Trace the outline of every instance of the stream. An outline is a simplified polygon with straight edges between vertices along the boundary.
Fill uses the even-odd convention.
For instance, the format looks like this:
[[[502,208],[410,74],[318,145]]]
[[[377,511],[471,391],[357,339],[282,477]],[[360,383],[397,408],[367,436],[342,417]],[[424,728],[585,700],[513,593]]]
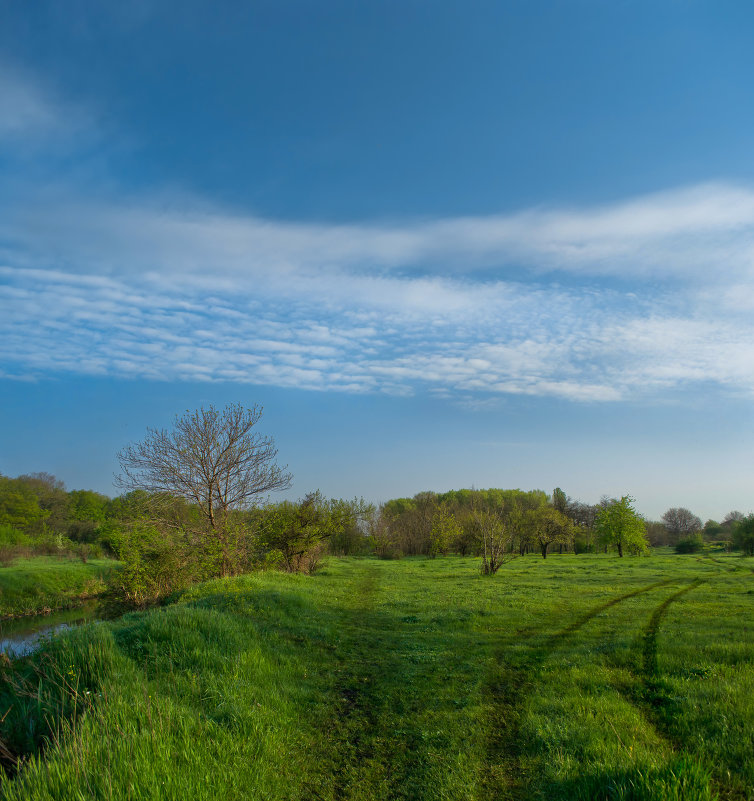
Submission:
[[[39,647],[42,640],[55,633],[83,623],[98,619],[98,602],[95,600],[86,602],[77,608],[56,612],[50,614],[11,619],[0,621],[0,651],[12,659],[28,655]]]

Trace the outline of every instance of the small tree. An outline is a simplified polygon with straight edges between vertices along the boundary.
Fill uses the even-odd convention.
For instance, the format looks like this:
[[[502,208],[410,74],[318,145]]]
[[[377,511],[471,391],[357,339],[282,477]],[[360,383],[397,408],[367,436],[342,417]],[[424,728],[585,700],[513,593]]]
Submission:
[[[487,575],[494,575],[505,562],[513,558],[510,549],[513,538],[512,532],[501,514],[491,510],[484,510],[472,512],[472,519],[482,546],[482,574]]]
[[[595,523],[595,529],[602,543],[615,546],[621,558],[625,547],[632,553],[641,553],[647,549],[647,540],[645,523],[642,517],[635,510],[633,506],[634,499],[627,494],[619,500],[613,499],[609,501],[599,510]]]
[[[720,538],[724,532],[723,526],[715,520],[709,519],[705,522],[703,529],[703,535],[706,540],[714,540]]]
[[[574,531],[573,523],[567,516],[551,506],[545,506],[528,511],[525,516],[525,523],[529,539],[539,550],[543,558],[547,558],[548,547],[553,544],[559,544],[564,545],[569,544],[573,541]]]
[[[126,447],[118,455],[123,473],[116,477],[116,483],[126,491],[142,490],[149,494],[153,508],[159,512],[159,500],[167,501],[169,506],[176,496],[196,505],[204,523],[202,534],[216,541],[222,553],[221,573],[225,574],[230,570],[233,542],[230,514],[233,510],[250,508],[269,492],[289,488],[291,475],[277,465],[274,440],[253,430],[262,415],[262,406],[246,408],[239,404],[231,404],[221,412],[211,406],[176,417],[172,430],[148,429],[144,440]]]
[[[457,542],[461,534],[461,529],[453,513],[444,505],[440,505],[435,512],[432,521],[429,537],[429,555],[432,559],[439,554],[446,555],[450,549],[451,545]]]

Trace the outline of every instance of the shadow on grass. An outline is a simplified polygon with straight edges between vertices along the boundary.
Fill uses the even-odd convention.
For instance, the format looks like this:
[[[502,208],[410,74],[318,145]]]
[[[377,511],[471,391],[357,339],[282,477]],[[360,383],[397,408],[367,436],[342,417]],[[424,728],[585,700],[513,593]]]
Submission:
[[[652,583],[615,597],[593,607],[567,626],[552,634],[523,643],[524,651],[511,656],[511,649],[507,646],[499,651],[487,679],[485,690],[489,710],[487,724],[486,762],[481,782],[486,797],[492,801],[506,799],[528,799],[530,795],[530,777],[525,774],[521,760],[525,748],[521,734],[521,725],[525,715],[525,705],[538,680],[541,669],[549,657],[565,640],[603,612],[623,602],[675,582],[675,577]],[[518,631],[519,636],[528,635],[530,631]]]
[[[611,773],[607,772],[580,777],[574,780],[549,785],[546,789],[545,796],[552,801],[717,801],[718,796],[713,789],[711,773],[705,766],[687,756],[681,756],[668,765],[658,769],[640,768]]]

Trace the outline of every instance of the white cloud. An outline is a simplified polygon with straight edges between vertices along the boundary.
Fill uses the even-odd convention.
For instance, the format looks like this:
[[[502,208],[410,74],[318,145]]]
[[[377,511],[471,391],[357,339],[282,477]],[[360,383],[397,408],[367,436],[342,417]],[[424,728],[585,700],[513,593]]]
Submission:
[[[258,280],[260,290],[279,290],[292,280],[318,282],[324,275],[363,275],[362,293],[374,292],[373,275],[416,267],[433,274],[451,275],[486,269],[493,275],[518,275],[523,268],[535,277],[550,273],[595,277],[714,282],[721,274],[749,282],[754,271],[754,191],[722,184],[708,184],[604,206],[574,210],[530,210],[518,214],[394,224],[349,225],[294,223],[204,209],[187,199],[131,205],[77,202],[70,198],[37,199],[8,209],[0,232],[32,265],[49,264],[50,253],[83,272],[182,274],[191,280],[232,281],[241,278]],[[438,287],[418,285],[413,303],[432,303]],[[446,296],[438,299],[453,306],[453,299]]]
[[[502,394],[558,396],[576,401],[606,401],[711,382],[732,391],[754,392],[754,191],[748,187],[708,183],[591,207],[527,209],[504,215],[347,224],[280,221],[212,207],[199,199],[165,194],[145,200],[84,196],[63,187],[35,190],[21,172],[0,187],[0,376],[26,378],[58,371],[175,380],[229,380],[348,392],[432,392],[480,408]],[[19,70],[0,64],[0,146],[10,153],[83,151],[98,135],[98,126],[88,110],[61,101],[52,89]],[[129,14],[123,24],[139,24],[143,13]]]
[[[735,391],[754,391],[754,324],[750,322],[754,191],[712,184],[592,209],[529,211],[507,216],[430,221],[398,225],[337,225],[279,222],[200,209],[197,204],[172,205],[38,201],[18,204],[0,218],[0,239],[5,266],[0,268],[4,372],[18,377],[60,371],[182,380],[230,380],[349,392],[435,392],[478,407],[497,395],[516,394],[557,396],[576,401],[607,401],[710,382]],[[551,281],[555,271],[564,274],[561,285]]]
[[[142,280],[137,287],[124,279],[2,268],[4,313],[0,326],[6,372],[18,376],[63,372],[175,380],[228,380],[329,391],[405,393],[428,390],[479,404],[487,397],[506,394],[555,396],[577,401],[610,401],[702,381],[754,391],[754,345],[750,326],[742,332],[737,320],[705,321],[659,314],[644,319],[623,308],[616,293],[593,291],[587,297],[578,291],[493,282],[482,286],[446,279],[432,279],[445,292],[458,297],[453,309],[439,318],[434,305],[394,309],[388,314],[364,300],[335,314],[322,301],[327,285],[316,292],[308,285],[295,306],[269,295],[267,303],[254,307],[243,288],[203,303],[201,291],[194,286],[166,287],[164,282]],[[424,279],[387,277],[383,279],[394,292],[405,286],[409,296]]]

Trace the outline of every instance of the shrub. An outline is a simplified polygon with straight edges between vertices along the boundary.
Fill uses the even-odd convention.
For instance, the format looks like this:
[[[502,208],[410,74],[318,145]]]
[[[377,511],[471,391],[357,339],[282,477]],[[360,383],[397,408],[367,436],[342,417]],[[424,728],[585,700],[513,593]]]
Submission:
[[[90,544],[97,542],[100,538],[100,534],[101,524],[90,520],[75,520],[68,525],[66,533],[67,537],[74,542]]]
[[[318,491],[308,494],[298,502],[285,501],[260,510],[256,518],[258,542],[264,552],[274,551],[282,554],[282,567],[288,572],[314,572],[326,550],[327,542],[332,536],[342,534],[347,527],[354,526],[371,511],[363,500],[350,502],[333,499],[325,499]]]
[[[750,514],[739,521],[734,530],[733,537],[733,543],[735,548],[744,552],[745,556],[754,556],[754,514]]]
[[[677,554],[685,554],[696,553],[702,551],[704,547],[704,540],[701,532],[695,532],[687,537],[679,540],[674,547]]]
[[[90,543],[82,542],[75,545],[75,553],[85,565],[89,559],[99,559],[103,557],[103,548],[97,543]]]
[[[584,534],[577,534],[574,538],[573,546],[575,554],[590,553],[598,552],[596,547]]]
[[[118,557],[123,563],[123,568],[112,575],[106,601],[109,607],[143,608],[188,585],[195,579],[194,561],[186,541],[180,532],[164,531],[145,524],[137,524],[113,536],[112,543]]]
[[[28,558],[34,556],[56,556],[61,557],[82,556],[79,546],[60,534],[56,534],[46,531],[41,534],[31,535],[20,531],[9,525],[0,524],[0,565],[9,566],[16,558]],[[101,554],[101,548],[91,546],[88,554],[92,559]]]

